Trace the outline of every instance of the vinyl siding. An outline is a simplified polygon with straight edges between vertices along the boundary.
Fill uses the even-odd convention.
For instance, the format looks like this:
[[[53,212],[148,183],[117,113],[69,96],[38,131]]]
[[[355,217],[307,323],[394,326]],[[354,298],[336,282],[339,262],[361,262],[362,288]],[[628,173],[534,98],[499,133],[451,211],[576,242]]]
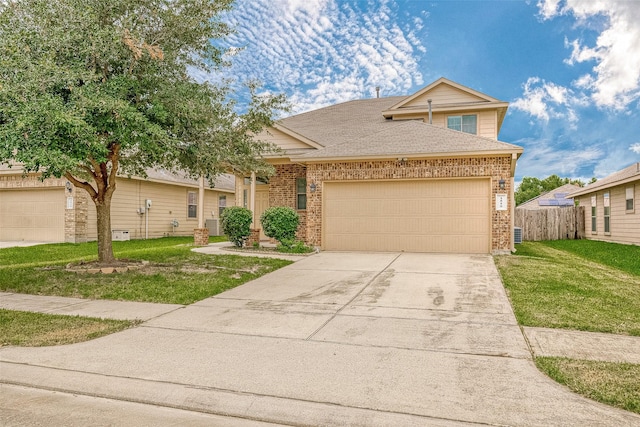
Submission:
[[[116,230],[128,230],[131,239],[138,239],[145,238],[145,215],[148,215],[148,238],[155,238],[170,235],[192,235],[194,229],[198,227],[198,218],[187,218],[187,193],[191,191],[198,192],[198,188],[159,183],[130,179],[119,179],[113,197],[111,211],[111,229]],[[219,195],[227,195],[227,207],[235,205],[235,199],[233,193],[225,193],[213,190],[205,190],[205,202],[204,211],[205,219],[219,218],[218,207]],[[90,201],[88,212],[88,240],[97,240],[97,235],[95,205]],[[137,214],[137,209],[144,206],[146,199],[152,200],[152,207],[143,215]],[[170,222],[175,219],[179,221],[179,225],[174,232]]]
[[[486,100],[461,90],[455,88],[447,84],[442,84],[437,86],[425,93],[417,97],[402,107],[408,107],[427,106],[428,104],[427,100],[431,98],[433,106],[438,105],[444,105],[461,103],[480,102],[486,102]]]
[[[596,192],[597,202],[596,214],[597,220],[597,231],[594,235],[591,230],[591,197],[593,193],[578,197],[580,205],[585,207],[585,235],[587,239],[615,242],[640,245],[640,211],[638,203],[640,202],[640,180],[635,182],[634,191],[634,213],[626,213],[626,198],[625,189],[633,184],[625,184]],[[610,228],[611,232],[605,235],[604,230],[604,195],[607,191],[610,195],[610,204],[611,208],[610,221]]]
[[[310,148],[310,146],[290,136],[285,133],[274,128],[269,128],[268,134],[265,130],[262,132],[255,138],[259,140],[273,143],[282,149]]]
[[[449,116],[462,115],[477,115],[478,136],[497,140],[497,113],[494,109],[490,111],[472,111],[437,113],[432,113],[432,124],[441,127],[446,127],[447,117]],[[428,114],[418,114],[412,115],[403,116],[403,119],[421,119],[426,123],[428,123]]]

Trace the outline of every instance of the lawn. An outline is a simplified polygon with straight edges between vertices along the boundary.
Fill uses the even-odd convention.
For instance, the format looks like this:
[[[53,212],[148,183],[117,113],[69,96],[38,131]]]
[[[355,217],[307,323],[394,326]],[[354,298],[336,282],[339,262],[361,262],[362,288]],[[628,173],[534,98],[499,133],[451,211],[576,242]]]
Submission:
[[[70,344],[96,338],[126,329],[137,324],[139,322],[124,320],[109,320],[76,316],[45,314],[28,312],[5,310],[0,309],[0,347],[8,345],[25,346],[41,346]]]
[[[97,257],[97,243],[69,244],[56,244],[0,249],[0,291],[29,294],[162,303],[189,304],[220,293],[292,263],[287,260],[230,255],[209,255],[192,252],[193,237],[172,237],[167,238],[118,242],[113,243],[115,256],[120,259],[149,261],[149,265],[143,269],[114,274],[91,274],[66,271],[67,264],[94,261]],[[43,314],[6,310],[0,310],[0,345],[15,345],[32,346],[66,344],[88,340],[133,326],[137,322],[97,319],[84,317]],[[223,238],[211,238],[214,242]]]
[[[526,326],[560,328],[640,336],[640,270],[637,266],[640,258],[640,247],[591,241],[555,241],[551,242],[526,242],[517,246],[516,255],[494,257],[512,303],[519,323]]]
[[[49,295],[95,299],[105,299],[162,303],[189,304],[217,294],[292,263],[286,260],[229,255],[208,255],[192,252],[192,237],[178,238],[167,238],[121,242],[114,242],[114,251],[117,258],[149,261],[150,265],[142,270],[113,274],[91,274],[66,271],[65,266],[69,263],[95,260],[97,252],[96,243],[44,245],[31,247],[0,249],[0,291],[40,295]]]
[[[494,257],[519,323],[526,326],[557,328],[640,336],[640,247],[585,240],[565,241],[526,242],[517,246],[516,255]],[[598,362],[550,357],[538,357],[535,364],[549,376],[577,393],[609,405],[640,413],[640,364]]]

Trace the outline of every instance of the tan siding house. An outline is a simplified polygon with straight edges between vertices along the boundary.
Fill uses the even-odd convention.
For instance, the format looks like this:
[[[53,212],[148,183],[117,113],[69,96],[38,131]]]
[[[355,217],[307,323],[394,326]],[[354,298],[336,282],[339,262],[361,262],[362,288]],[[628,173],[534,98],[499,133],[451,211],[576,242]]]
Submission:
[[[0,169],[0,241],[77,242],[97,240],[95,206],[85,191],[74,187],[64,179],[51,178],[41,181],[36,173],[23,177],[20,168],[4,168]],[[125,236],[131,239],[153,238],[174,235],[192,235],[198,226],[197,209],[198,182],[161,171],[149,170],[147,178],[119,177],[112,202],[111,223],[115,239]],[[215,188],[205,187],[205,220],[218,220],[221,205],[232,206],[235,202],[233,175],[224,175],[217,180]],[[151,208],[146,208],[146,200],[151,200]],[[197,205],[189,210],[190,202]]]
[[[498,135],[508,104],[446,79],[442,78],[412,95],[350,101],[285,118],[259,137],[282,147],[284,153],[267,158],[276,167],[276,173],[266,184],[244,177],[236,181],[236,203],[254,210],[254,227],[259,227],[259,215],[267,206],[290,206],[299,212],[301,221],[297,236],[308,244],[325,250],[348,251],[393,251],[467,253],[503,253],[513,250],[513,178],[517,159],[522,153],[521,147],[498,141]]]
[[[585,207],[585,237],[588,239],[630,244],[640,245],[640,210],[638,206],[638,201],[640,197],[640,163],[635,163],[623,169],[569,195],[578,201],[580,205]]]

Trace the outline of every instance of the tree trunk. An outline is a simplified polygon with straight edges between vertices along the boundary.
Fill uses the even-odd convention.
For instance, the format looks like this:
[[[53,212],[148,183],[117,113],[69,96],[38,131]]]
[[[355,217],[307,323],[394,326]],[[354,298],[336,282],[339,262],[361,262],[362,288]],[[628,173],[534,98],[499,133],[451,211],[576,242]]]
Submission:
[[[105,197],[103,202],[96,202],[97,222],[98,255],[98,263],[105,264],[114,263],[115,259],[112,246],[111,221],[110,215],[111,211],[111,201],[110,197]]]

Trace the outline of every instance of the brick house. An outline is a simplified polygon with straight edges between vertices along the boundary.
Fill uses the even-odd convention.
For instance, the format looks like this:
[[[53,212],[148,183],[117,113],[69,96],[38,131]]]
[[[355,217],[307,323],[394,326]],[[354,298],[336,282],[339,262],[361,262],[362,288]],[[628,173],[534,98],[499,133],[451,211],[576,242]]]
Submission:
[[[513,250],[513,179],[517,160],[523,151],[521,147],[498,141],[497,137],[509,104],[446,79],[442,78],[411,95],[351,101],[292,116],[281,120],[261,135],[261,139],[275,143],[283,150],[281,154],[266,159],[275,166],[276,174],[268,179],[253,176],[236,178],[236,204],[254,211],[254,227],[259,228],[259,214],[268,206],[289,206],[298,210],[301,220],[297,236],[308,244],[325,250],[434,252],[455,253],[506,253]]]

